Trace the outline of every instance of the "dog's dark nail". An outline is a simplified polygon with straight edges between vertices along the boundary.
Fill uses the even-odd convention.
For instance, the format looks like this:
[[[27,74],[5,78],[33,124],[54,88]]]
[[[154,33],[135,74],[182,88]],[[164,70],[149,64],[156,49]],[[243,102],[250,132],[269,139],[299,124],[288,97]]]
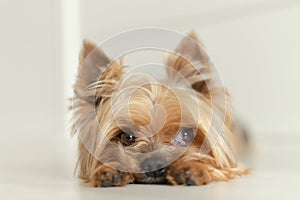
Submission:
[[[105,187],[111,187],[112,185],[111,181],[105,180],[103,181],[102,182],[102,186]]]
[[[179,176],[175,176],[175,181],[179,184],[183,184],[184,182],[184,178],[183,180],[182,176],[178,175]]]
[[[121,175],[119,174],[113,174],[112,180],[114,184],[115,182],[115,184],[120,182],[121,180]]]
[[[186,180],[187,185],[192,186],[192,185],[196,185],[194,178],[192,176],[190,177]]]

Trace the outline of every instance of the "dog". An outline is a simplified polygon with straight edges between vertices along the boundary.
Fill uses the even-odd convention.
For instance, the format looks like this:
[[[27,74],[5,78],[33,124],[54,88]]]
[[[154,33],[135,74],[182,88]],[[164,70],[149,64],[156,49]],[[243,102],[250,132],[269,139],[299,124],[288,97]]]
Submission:
[[[167,80],[162,81],[152,76],[139,73],[125,73],[128,66],[124,66],[122,60],[111,60],[100,48],[85,39],[80,56],[80,64],[74,88],[74,95],[71,109],[74,115],[72,123],[72,134],[77,133],[79,138],[78,147],[78,167],[79,177],[91,186],[99,187],[123,186],[129,183],[133,183],[181,185],[204,185],[216,181],[227,181],[249,173],[248,169],[240,165],[236,159],[236,151],[241,146],[245,145],[245,141],[241,135],[239,125],[233,118],[231,112],[230,97],[226,89],[221,85],[216,84],[211,62],[194,31],[184,37],[173,53],[169,52],[165,63],[167,76]]]

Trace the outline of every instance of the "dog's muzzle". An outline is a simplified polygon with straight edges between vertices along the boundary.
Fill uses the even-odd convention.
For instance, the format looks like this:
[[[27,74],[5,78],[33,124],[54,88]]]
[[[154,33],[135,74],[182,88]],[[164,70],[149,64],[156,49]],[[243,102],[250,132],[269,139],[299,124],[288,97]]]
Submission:
[[[166,170],[166,168],[168,164],[166,160],[161,158],[153,157],[152,158],[148,158],[143,161],[140,166],[143,171],[145,171],[145,173],[148,177],[152,177],[155,178],[163,176]]]

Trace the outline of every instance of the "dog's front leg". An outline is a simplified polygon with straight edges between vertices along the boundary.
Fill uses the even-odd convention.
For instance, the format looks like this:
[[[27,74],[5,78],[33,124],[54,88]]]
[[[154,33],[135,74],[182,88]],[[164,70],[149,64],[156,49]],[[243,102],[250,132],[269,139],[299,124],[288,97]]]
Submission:
[[[91,175],[89,179],[89,183],[91,184],[95,187],[105,187],[122,186],[127,184],[131,182],[133,182],[134,178],[133,178],[132,174],[128,173],[129,172],[122,171],[120,167],[115,167],[115,168],[111,166],[100,164],[99,165],[94,171]]]
[[[196,185],[203,185],[208,183],[212,181],[211,180],[207,170],[203,164],[199,162],[195,161],[187,161],[189,162],[183,161],[177,161],[168,168],[166,177],[167,179],[169,184],[174,185],[189,185],[187,186]]]

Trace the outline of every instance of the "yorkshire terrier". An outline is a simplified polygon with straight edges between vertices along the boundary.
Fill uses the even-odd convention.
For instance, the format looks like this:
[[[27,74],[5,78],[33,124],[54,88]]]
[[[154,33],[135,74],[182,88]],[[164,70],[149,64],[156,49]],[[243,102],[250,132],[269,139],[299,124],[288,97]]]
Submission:
[[[236,155],[245,142],[241,134],[241,128],[231,116],[230,107],[230,98],[226,89],[217,83],[211,61],[204,50],[195,33],[193,32],[183,38],[179,45],[173,53],[169,52],[165,62],[167,80],[161,80],[153,76],[140,73],[128,73],[124,70],[130,67],[123,65],[122,60],[112,60],[106,56],[104,52],[93,43],[84,40],[80,58],[80,64],[74,90],[73,102],[71,108],[73,112],[73,133],[77,133],[79,137],[78,147],[79,151],[78,166],[79,176],[87,183],[96,187],[122,186],[131,183],[152,183],[176,185],[203,185],[215,181],[227,181],[248,173],[248,169],[241,167],[236,160]]]

